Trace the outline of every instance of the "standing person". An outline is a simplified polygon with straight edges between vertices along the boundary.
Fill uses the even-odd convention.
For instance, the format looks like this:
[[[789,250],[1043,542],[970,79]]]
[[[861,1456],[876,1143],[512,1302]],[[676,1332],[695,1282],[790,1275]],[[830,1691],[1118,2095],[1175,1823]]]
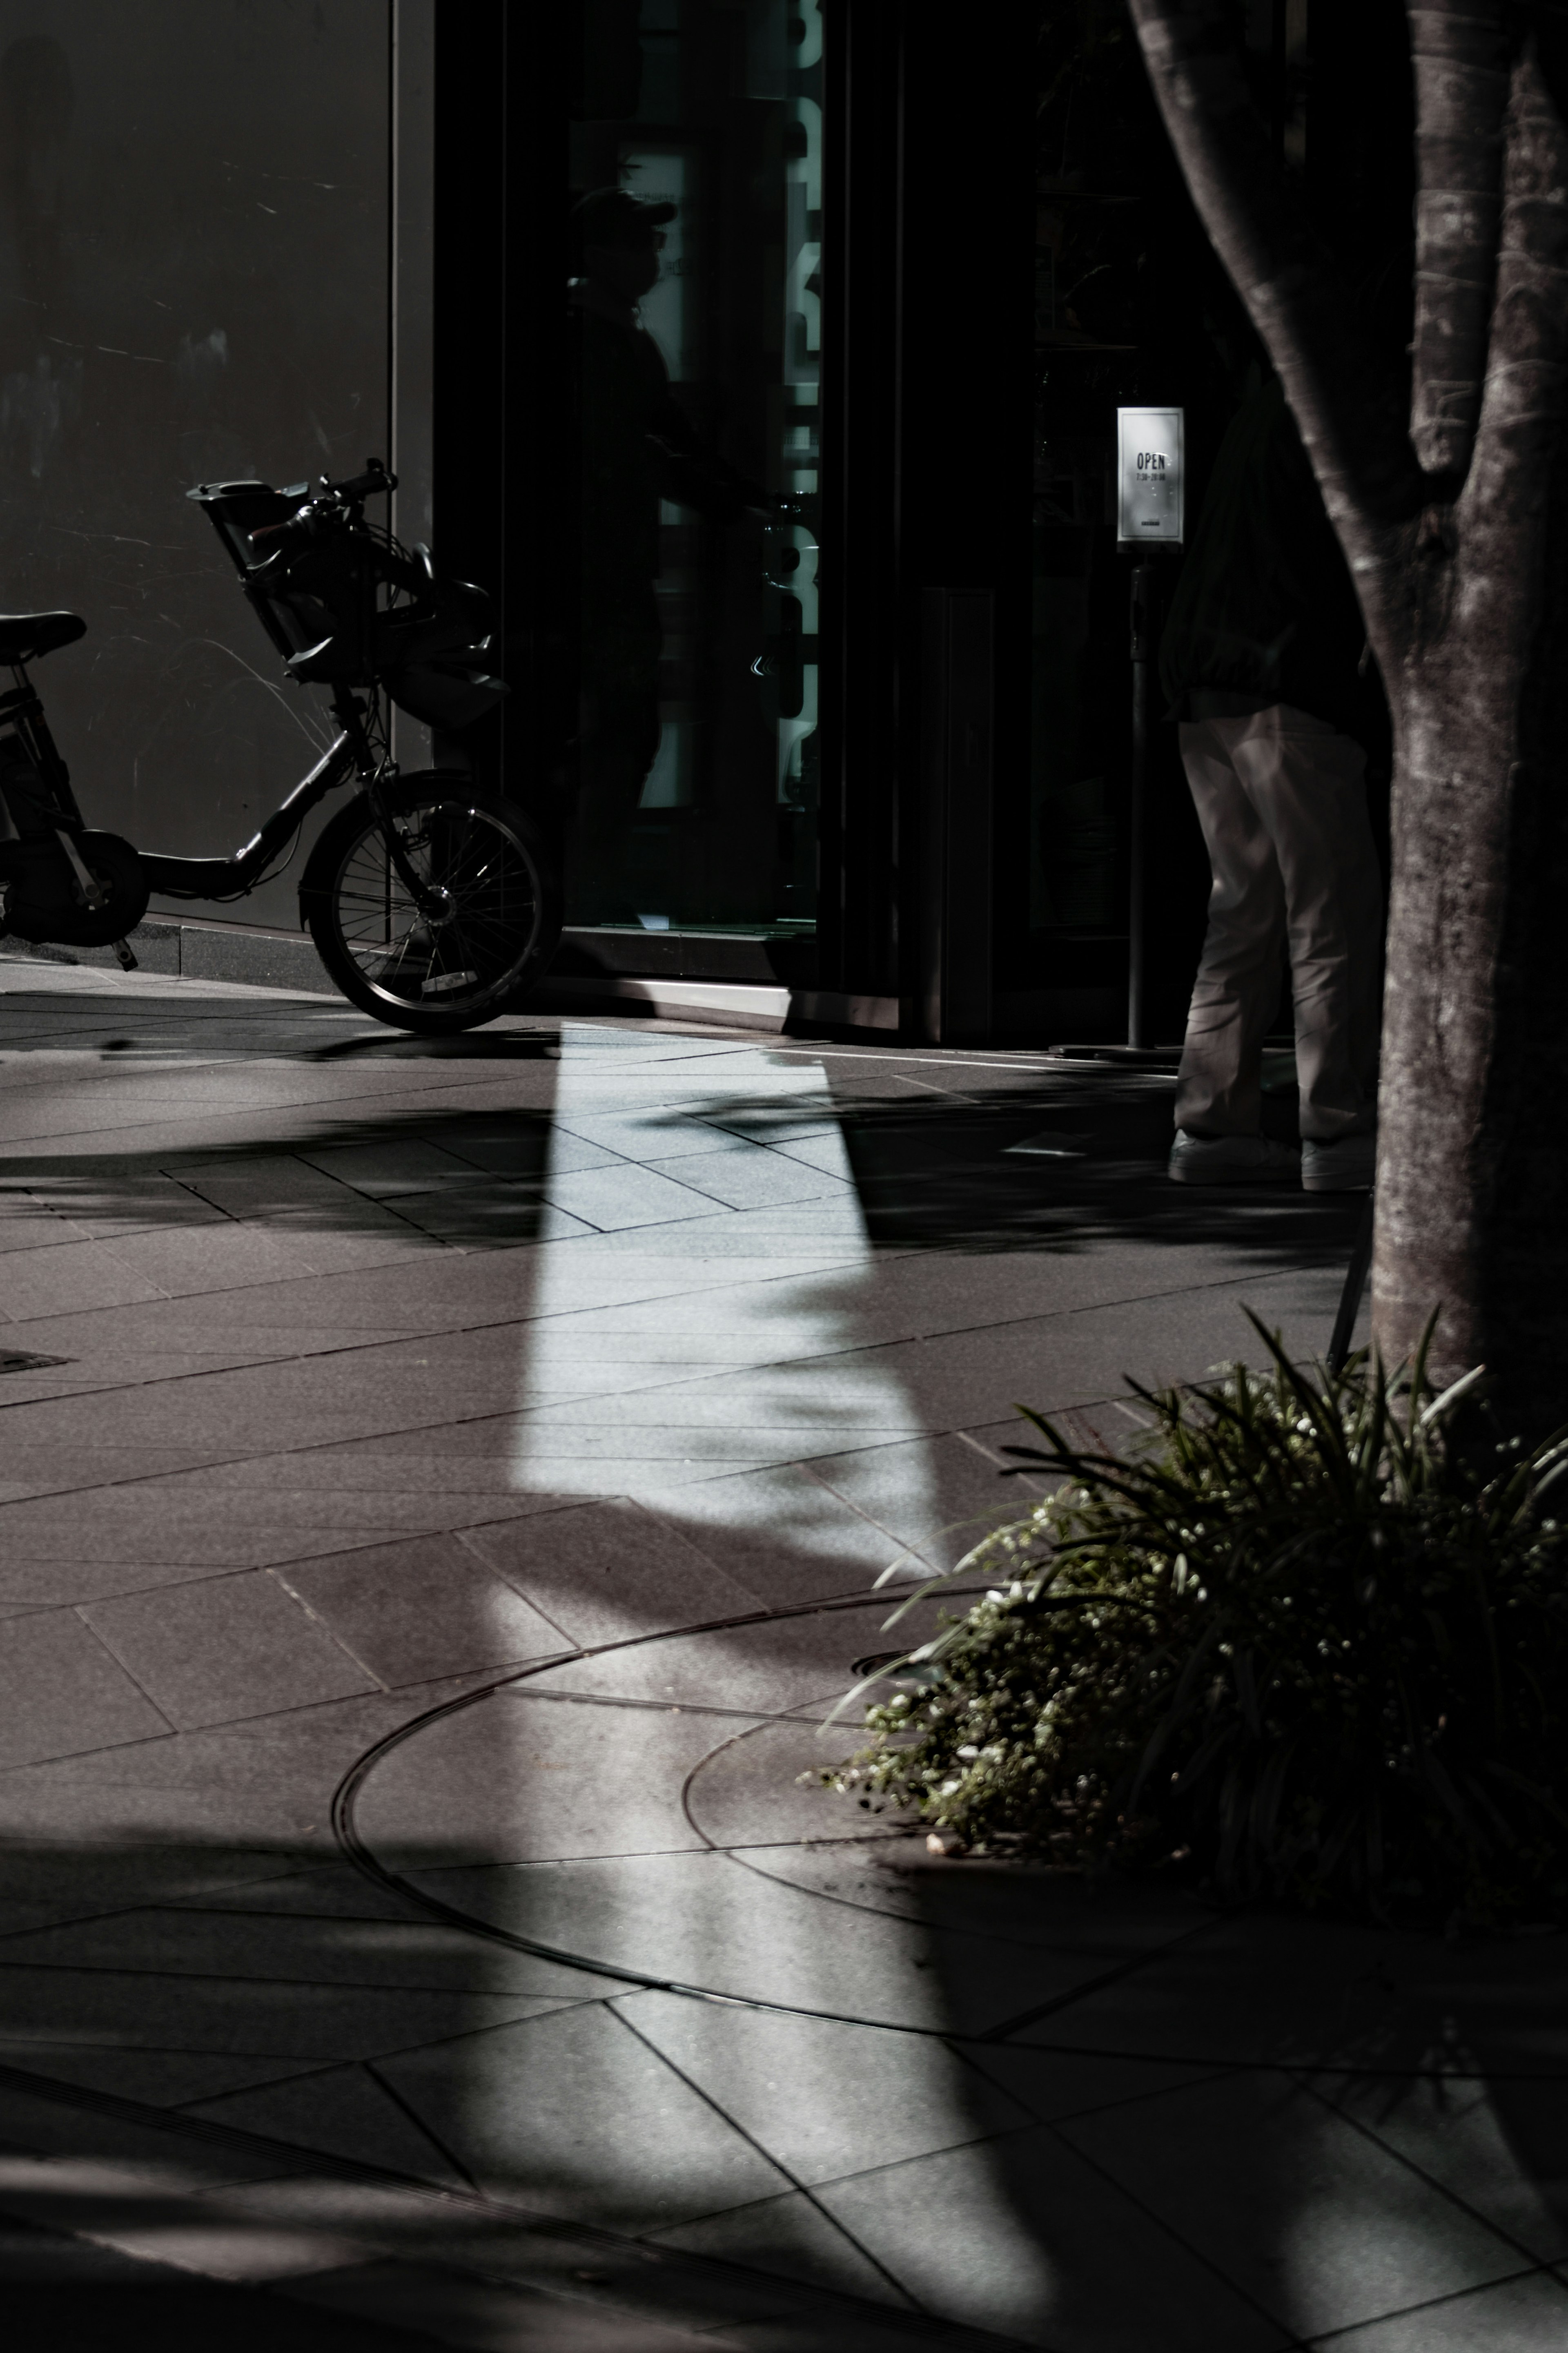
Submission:
[[[1161,645],[1161,681],[1178,718],[1181,754],[1213,870],[1208,921],[1183,1046],[1169,1175],[1179,1183],[1297,1182],[1312,1192],[1365,1189],[1373,1179],[1383,916],[1382,881],[1365,803],[1365,744],[1378,707],[1376,683],[1365,675],[1364,630],[1349,575],[1279,381],[1254,372],[1222,447]],[[1261,1047],[1277,1012],[1287,950],[1292,981],[1301,1153],[1261,1134]]]

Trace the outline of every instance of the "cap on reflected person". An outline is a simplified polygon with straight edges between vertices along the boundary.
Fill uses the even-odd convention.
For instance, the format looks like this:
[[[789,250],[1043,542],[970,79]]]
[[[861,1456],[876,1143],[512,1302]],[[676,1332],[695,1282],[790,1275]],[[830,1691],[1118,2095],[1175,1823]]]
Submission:
[[[672,201],[647,201],[621,187],[594,190],[584,195],[573,208],[572,226],[574,240],[579,249],[592,246],[633,247],[646,243],[656,230],[675,217],[678,207]]]

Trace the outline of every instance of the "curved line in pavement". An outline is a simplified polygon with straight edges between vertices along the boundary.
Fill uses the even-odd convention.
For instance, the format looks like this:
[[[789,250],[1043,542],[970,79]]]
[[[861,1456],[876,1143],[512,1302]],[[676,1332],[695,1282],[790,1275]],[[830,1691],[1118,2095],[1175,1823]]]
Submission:
[[[426,1710],[368,1747],[346,1772],[332,1799],[331,1819],[340,1851],[365,1877],[439,1924],[562,1967],[639,1989],[662,1991],[712,2004],[847,2025],[962,2045],[1002,2047],[995,2028],[978,2033],[952,2027],[916,2024],[730,1992],[595,1957],[507,1929],[432,1895],[379,1859],[357,1829],[357,1799],[380,1761],[437,1723],[489,1700],[497,1693],[563,1666],[663,1641],[887,1605],[888,1596],[874,1593],[753,1611],[564,1651]],[[1355,2065],[1314,2060],[1306,2067],[1278,2059],[1032,2041],[1026,2047],[1041,2053],[1218,2071],[1369,2080],[1497,2083],[1515,2079],[1509,2071]],[[1048,2012],[1101,1990],[1220,1924],[1231,1915],[1216,1911],[1214,1917],[1095,1978],[1043,2008]],[[1008,2024],[1017,2026],[1042,2014],[1036,2010]]]

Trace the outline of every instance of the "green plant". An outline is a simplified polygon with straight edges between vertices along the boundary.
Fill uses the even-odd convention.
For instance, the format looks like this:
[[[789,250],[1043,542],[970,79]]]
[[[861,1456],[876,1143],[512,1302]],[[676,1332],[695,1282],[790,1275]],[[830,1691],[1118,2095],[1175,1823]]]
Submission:
[[[1518,1441],[1478,1440],[1474,1375],[1434,1398],[1426,1377],[1426,1345],[1394,1382],[1363,1356],[1338,1375],[1301,1373],[1254,1316],[1273,1361],[1264,1375],[1238,1366],[1190,1391],[1134,1388],[1154,1424],[1130,1459],[1079,1451],[1043,1415],[1026,1414],[1047,1443],[1009,1450],[1064,1482],[1024,1518],[978,1544],[945,1583],[1000,1573],[1002,1582],[886,1673],[907,1686],[867,1713],[868,1746],[823,1778],[869,1805],[911,1807],[950,1843],[976,1852],[1027,1851],[1079,1867],[1180,1862],[1221,1895],[1367,1912],[1384,1920],[1517,1922],[1568,1918],[1568,1535],[1544,1510],[1551,1485],[1568,1467],[1568,1438],[1524,1452]],[[1455,1409],[1468,1399],[1466,1443],[1456,1440]]]

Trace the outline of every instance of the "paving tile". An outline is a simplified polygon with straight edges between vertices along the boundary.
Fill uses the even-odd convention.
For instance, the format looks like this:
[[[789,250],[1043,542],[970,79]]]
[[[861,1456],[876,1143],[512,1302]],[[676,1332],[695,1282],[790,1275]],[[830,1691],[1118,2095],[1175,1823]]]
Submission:
[[[703,1552],[764,1604],[778,1607],[868,1588],[902,1548],[883,1528],[855,1510],[804,1466],[789,1463],[668,1490],[654,1483],[635,1487],[632,1499],[675,1525],[684,1540]]]
[[[1042,1489],[1037,1482],[1005,1474],[995,1455],[973,1445],[963,1436],[944,1434],[929,1440],[900,1440],[833,1455],[819,1452],[812,1458],[812,1474],[853,1508],[886,1530],[894,1548],[907,1549],[911,1570],[923,1562],[935,1568],[951,1567],[991,1529],[1025,1514]]]
[[[847,1168],[826,1171],[786,1159],[764,1149],[754,1147],[742,1151],[703,1155],[699,1163],[672,1160],[668,1166],[683,1182],[739,1211],[773,1206],[829,1200],[842,1194],[849,1182]],[[664,1168],[664,1162],[650,1162],[649,1166]]]
[[[963,2060],[1006,2091],[1037,2121],[1063,2123],[1106,2109],[1163,2097],[1184,2083],[1205,2081],[1212,2071],[1132,2061],[1097,2052],[1095,2055],[1024,2051],[1015,2044],[990,2045],[970,2042],[963,2046]]]
[[[351,1224],[381,1219],[384,1213],[369,1207],[362,1194],[299,1155],[258,1150],[208,1162],[196,1159],[180,1166],[180,1182],[195,1198],[210,1202],[232,1218],[259,1224],[305,1212],[333,1222]]]
[[[1292,1345],[1326,1347],[1325,1315],[1331,1324],[1339,1295],[1331,1275],[1291,1273],[1235,1285],[1210,1283],[1161,1300],[1142,1300],[1010,1324],[1000,1329],[947,1335],[938,1349],[925,1340],[892,1344],[866,1358],[888,1378],[904,1381],[934,1427],[1010,1421],[1020,1403],[1048,1412],[1076,1402],[1124,1397],[1129,1374],[1152,1386],[1200,1377],[1222,1361],[1239,1357],[1258,1365],[1267,1358],[1241,1311],[1244,1303],[1283,1329]],[[852,1373],[858,1359],[849,1356],[841,1369]]]
[[[799,1429],[802,1459],[813,1453],[842,1451],[863,1432],[868,1443],[924,1430],[922,1416],[896,1379],[884,1377],[877,1365],[846,1367],[832,1358],[730,1368],[721,1373],[684,1369],[656,1383],[630,1384],[613,1408],[617,1427],[665,1425],[695,1432],[721,1428]],[[598,1404],[570,1398],[558,1403],[530,1404],[530,1419],[538,1427],[605,1419]],[[824,1449],[825,1435],[836,1442]]]
[[[55,1553],[67,1562],[96,1544],[100,1573],[112,1562],[142,1565],[142,1576],[118,1576],[111,1589],[151,1585],[164,1569],[172,1584],[196,1569],[251,1568],[342,1549],[345,1540],[385,1541],[412,1530],[434,1532],[470,1516],[503,1517],[509,1507],[504,1498],[478,1513],[446,1495],[384,1488],[368,1503],[363,1489],[345,1493],[315,1482],[299,1494],[283,1486],[258,1489],[195,1477],[175,1482],[148,1482],[72,1493],[69,1516],[46,1496],[0,1506],[0,1531],[21,1555]],[[5,1589],[11,1572],[0,1570],[0,1590]],[[61,1598],[87,1598],[75,1587]]]
[[[277,2168],[277,2157],[233,2146],[202,2145],[169,2132],[162,2117],[142,2121],[92,2109],[90,2128],[85,2125],[90,2104],[60,2097],[57,2090],[36,2093],[13,2079],[0,2086],[0,2210],[72,2230],[96,2225],[92,2234],[120,2243],[119,2223],[140,2191],[166,2212],[171,2192],[183,2199],[195,2189],[261,2179]]]
[[[307,2175],[228,2187],[205,2195],[205,2206],[261,2222],[310,2227],[359,2237],[405,2265],[420,2262],[440,2267],[450,2277],[479,2277],[563,2296],[568,2311],[597,2311],[612,2319],[626,2313],[671,2325],[705,2327],[786,2311],[814,2299],[784,2285],[655,2247],[646,2239],[620,2239],[600,2229],[588,2235],[574,2226],[536,2221],[456,2194],[437,2201],[380,2185]]]
[[[539,1615],[503,1577],[488,1572],[470,1550],[450,1536],[434,1536],[292,1564],[279,1577],[376,1678],[390,1687],[550,1655],[567,1646],[559,1629]]]
[[[5,1193],[4,1213],[0,1215],[0,1254],[83,1241],[89,1238],[86,1229],[50,1208],[43,1201],[28,1201],[25,1196]]]
[[[719,1630],[674,1631],[652,1641],[635,1641],[587,1659],[541,1671],[534,1679],[538,1688],[590,1692],[672,1704],[711,1705],[717,1702],[759,1715],[829,1706],[852,1682],[852,1663],[870,1647],[886,1647],[885,1638],[871,1632],[888,1613],[878,1596],[866,1612],[839,1610],[720,1626]],[[540,1589],[542,1607],[556,1608]]]
[[[0,1832],[7,1838],[76,1843],[116,1841],[165,1845],[173,1839],[229,1846],[237,1840],[266,1841],[301,1857],[332,1851],[329,1794],[358,1754],[410,1712],[406,1694],[391,1701],[377,1691],[373,1700],[333,1703],[279,1717],[253,1718],[207,1732],[179,1734],[115,1750],[110,1773],[92,1754],[12,1768],[0,1775]],[[416,1703],[451,1688],[438,1684],[416,1694]]]
[[[1050,2026],[1049,2039],[1065,2045],[1081,2041],[1215,2063],[1264,2061],[1307,2070],[1315,2063],[1355,2066],[1373,2062],[1386,2075],[1431,2066],[1434,2053],[1470,2049],[1503,2080],[1568,2074],[1568,2031],[1563,2009],[1568,1955],[1560,1938],[1513,1940],[1458,1949],[1440,1937],[1387,1934],[1352,1923],[1262,1915],[1217,1921],[1209,1935],[1172,1949],[1157,1967]]]
[[[655,2234],[656,2242],[841,2295],[886,2304],[901,2312],[910,2308],[894,2282],[820,2207],[796,2191],[735,2208]]]
[[[329,1442],[334,1439],[374,1438],[443,1421],[442,1402],[432,1395],[429,1377],[412,1365],[384,1364],[373,1380],[357,1350],[333,1358],[275,1362],[212,1375],[197,1383],[156,1383],[125,1392],[116,1404],[116,1433],[122,1441],[236,1450],[259,1452]],[[101,1433],[102,1411],[90,1398],[71,1398],[15,1409],[14,1440],[22,1444],[37,1430],[58,1444],[79,1431],[89,1440]],[[246,1301],[257,1297],[255,1291],[236,1294]]]
[[[967,2068],[939,2040],[913,2040],[828,2019],[805,2019],[747,2008],[695,2003],[679,1997],[646,1991],[616,2001],[620,2013],[803,2185],[812,2186],[895,2160],[919,2157],[1027,2124],[1027,2113],[1003,2088]]]
[[[0,1767],[8,1767],[167,1736],[170,1722],[90,1629],[73,1611],[49,1610],[10,1620],[0,1625]]]
[[[111,1597],[169,1588],[184,1581],[204,1582],[225,1566],[201,1546],[198,1558],[181,1563],[157,1559],[136,1560],[81,1558],[81,1549],[91,1542],[91,1528],[58,1534],[60,1557],[34,1560],[7,1554],[0,1562],[0,1607],[16,1615],[58,1606],[75,1606]],[[341,1531],[325,1531],[319,1544],[299,1536],[278,1547],[281,1557],[340,1548]],[[254,1530],[244,1549],[244,1566],[255,1559]]]
[[[687,1157],[746,1150],[744,1139],[728,1135],[678,1110],[655,1106],[646,1110],[600,1113],[569,1112],[555,1122],[550,1150],[550,1168],[563,1173],[574,1167],[602,1165],[613,1157],[657,1165]],[[578,1156],[589,1149],[599,1153],[598,1162]]]
[[[412,2327],[439,2331],[442,2345],[498,2353],[519,2353],[534,2347],[542,2353],[697,2353],[715,2341],[639,2314],[614,2312],[598,2304],[461,2277],[402,2262],[342,2269],[310,2278],[289,2291],[294,2299],[398,2329]]]
[[[12,1252],[0,1261],[0,1313],[20,1324],[42,1316],[55,1316],[163,1297],[160,1286],[136,1271],[106,1244],[89,1241]]]
[[[219,2338],[244,2348],[275,2342],[280,2327],[304,2349],[313,2343],[310,2327],[296,2332],[293,2307],[260,2308],[255,2290],[364,2259],[371,2250],[318,2231],[285,2231],[238,2224],[204,2198],[165,2180],[138,2181],[128,2167],[19,2159],[0,2167],[7,2205],[35,2224],[65,2232],[85,2221],[98,2242],[161,2278],[169,2273],[186,2291],[178,2300],[141,2298],[121,2281],[106,2313],[58,2312],[50,2318],[85,2330],[64,2341],[92,2344],[133,2341],[205,2345]],[[395,2353],[426,2353],[435,2341],[422,2337],[392,2339]],[[214,2282],[251,2292],[232,2308],[214,2293]],[[372,2353],[371,2342],[356,2332],[341,2353]],[[338,2353],[337,2339],[314,2337],[322,2353]],[[94,2320],[110,2330],[108,2337],[94,2333]],[[248,2333],[259,2316],[261,2333]]]
[[[289,1860],[267,1849],[205,1845],[101,1843],[81,1836],[61,1846],[0,1844],[0,1955],[9,1933],[149,1904],[181,1905],[208,1896],[226,1901],[238,1887],[264,1888],[289,1873]]]
[[[421,1139],[392,1140],[311,1150],[300,1155],[322,1173],[374,1198],[393,1198],[404,1192],[423,1192],[437,1183],[471,1181],[471,1169],[437,1145]]]
[[[586,1422],[538,1422],[528,1417],[520,1427],[514,1457],[518,1483],[542,1493],[621,1497],[652,1485],[672,1489],[702,1480],[785,1465],[803,1458],[802,1432],[798,1427],[728,1429],[638,1424],[602,1429]],[[889,1431],[886,1443],[896,1444],[900,1432]]]
[[[588,1370],[623,1376],[630,1384],[647,1370],[661,1377],[669,1371],[690,1369],[699,1373],[710,1366],[764,1365],[822,1353],[820,1335],[796,1327],[789,1318],[770,1318],[765,1313],[730,1321],[715,1312],[707,1320],[690,1314],[689,1302],[681,1298],[661,1322],[647,1319],[622,1331],[616,1310],[591,1308],[551,1316],[549,1333],[521,1331],[521,1345],[531,1358],[537,1345],[547,1340],[552,1379]]]
[[[600,1231],[626,1230],[712,1216],[710,1198],[664,1175],[625,1163],[585,1171],[552,1173],[547,1185],[548,1197],[555,1206]]]
[[[745,2323],[728,2330],[725,2341],[750,2353],[889,2353],[891,2348],[906,2348],[911,2341],[908,2322],[901,2311],[889,2310],[885,2318],[877,2318],[873,2306],[847,2314],[805,2312],[757,2323]],[[938,2342],[972,2353],[994,2353],[995,2338],[988,2334],[974,2334],[952,2326]],[[921,2342],[930,2340],[922,2331]]]
[[[750,1253],[761,1258],[834,1254],[864,1264],[868,1248],[863,1211],[852,1188],[821,1181],[810,1198],[735,1208],[692,1229],[690,1238],[700,1249],[742,1257]],[[722,1168],[731,1165],[727,1159],[713,1165]],[[706,1159],[696,1166],[706,1170]]]
[[[459,1129],[442,1138],[444,1147],[471,1165],[493,1174],[539,1183],[549,1167],[565,1172],[613,1165],[619,1154],[559,1125],[542,1123],[499,1125],[489,1132]]]
[[[131,1273],[168,1297],[194,1293],[237,1290],[255,1284],[298,1278],[304,1267],[300,1258],[276,1231],[258,1231],[225,1217],[206,1225],[180,1227],[121,1235],[113,1243],[114,1256]]]
[[[460,2050],[387,2060],[382,2074],[488,2193],[540,2211],[641,2232],[672,2223],[729,2201],[767,2194],[779,2187],[779,2175],[736,2132],[601,2005],[590,2004],[469,2039]]]
[[[827,2212],[879,2259],[929,2311],[1064,2353],[1270,2353],[1291,2339],[1046,2129],[1036,2128],[986,2143],[886,2168],[819,2188],[816,2195]]]
[[[29,1443],[0,1451],[0,1498],[10,1502],[49,1494],[65,1494],[182,1471],[222,1459],[213,1448],[82,1445],[74,1439],[52,1442],[36,1435]],[[4,1427],[0,1423],[0,1446],[4,1446]]]
[[[1336,2076],[1315,2086],[1335,2109],[1506,2236],[1527,2257],[1560,2263],[1568,2255],[1568,2108],[1561,2081],[1490,2086],[1485,2081],[1416,2076],[1406,2082],[1384,2079],[1360,2084]]]
[[[405,1990],[525,1997],[535,2003],[584,1998],[605,1989],[583,1973],[481,1940],[404,1905],[401,1916],[389,1918],[342,1913],[319,1917],[301,1910],[271,1915],[264,1905],[228,1907],[216,1898],[198,1906],[127,1909],[12,1936],[0,1941],[0,1960],[7,1969],[105,1968],[165,1977],[248,1984],[254,1990],[236,2002],[261,2000],[260,1985],[388,1987]]]
[[[755,1607],[752,1595],[659,1518],[629,1504],[609,1503],[465,1531],[461,1541],[480,1560],[495,1570],[574,1642],[593,1645],[674,1626],[743,1614]]]
[[[588,1234],[595,1229],[509,1179],[498,1177],[444,1187],[437,1191],[399,1196],[396,1205],[399,1214],[419,1230],[451,1246],[489,1249],[518,1248],[538,1240],[552,1241]]]
[[[703,1115],[721,1131],[779,1148],[796,1141],[820,1143],[825,1139],[842,1138],[842,1129],[827,1101],[820,1099],[815,1090],[807,1090],[803,1102],[782,1101],[775,1106],[712,1111]]]
[[[1143,1881],[1107,1881],[986,1859],[937,1860],[926,1849],[923,1833],[904,1833],[890,1812],[869,1825],[879,1833],[858,1844],[828,1835],[758,1849],[741,1843],[733,1851],[770,1874],[832,1904],[850,1904],[916,1923],[932,1934],[932,1953],[944,1953],[943,1990],[961,1993],[966,1949],[978,1939],[1012,1952],[1026,1979],[1023,2009],[1051,2060],[1082,2052],[1060,2034],[1060,2016],[1081,2003],[1099,2003],[1097,2052],[1116,2046],[1105,2031],[1120,1989],[1165,1970],[1173,1954],[1202,1946],[1215,1926],[1212,1913],[1183,1891]],[[826,1730],[817,1711],[802,1709],[789,1728],[802,1739],[801,1757],[841,1755],[856,1737],[852,1713]],[[1153,2055],[1127,2062],[1144,2090],[1217,2072],[1199,2061]],[[1010,2012],[985,2020],[986,2033],[995,2035],[1000,2081],[1011,2084],[1007,2065],[1016,2054],[1020,2084],[1033,2080]],[[691,1813],[705,1827],[722,1811],[722,1794],[693,1786]],[[734,1760],[763,1741],[759,1733],[715,1757],[713,1779],[722,1784]],[[829,1822],[853,1822],[859,1809],[826,1791]],[[749,1810],[751,1788],[742,1781],[737,1813]]]
[[[1373,2321],[1366,2325],[1312,2340],[1315,2353],[1555,2353],[1568,2338],[1568,2286],[1555,2274],[1538,2271],[1527,2276]]]
[[[268,1575],[257,1572],[87,1605],[81,1615],[175,1725],[184,1729],[303,1706],[374,1687],[371,1676]]]
[[[117,2042],[121,2047],[238,2056],[249,2060],[277,2056],[300,2067],[423,2048],[561,2007],[562,1996],[485,1992],[470,1987],[437,1990],[383,1985],[279,1982],[276,1978],[159,1974],[143,1967],[119,1971],[98,1964],[78,1969],[49,1962],[31,1967],[0,1961],[0,1984],[9,2031],[33,2040]],[[0,2087],[0,2139],[25,2146],[81,2146],[80,2120],[70,2119],[47,2144],[26,2138],[6,2114],[5,2087]]]
[[[786,1121],[779,1125],[751,1130],[778,1155],[851,1182],[843,1134],[836,1122],[811,1127],[796,1126]]]
[[[62,2040],[0,2037],[0,2063],[54,2083],[67,2084],[159,2107],[175,2107],[301,2073],[300,2061],[290,2056],[265,2058],[167,2049],[126,2050],[111,2044],[88,2045]]]
[[[337,1855],[334,1842],[332,1853],[312,1856],[305,1852],[280,1858],[279,1874],[264,1881],[237,1883],[218,1891],[210,1899],[211,1907],[226,1913],[258,1912],[280,1918],[295,1913],[322,1922],[341,1918],[363,1923],[376,1920],[405,1924],[420,1915],[410,1902]],[[206,1908],[209,1899],[198,1894],[190,1899],[190,1908]]]
[[[268,2085],[240,2087],[185,2104],[185,2112],[199,2118],[264,2135],[300,2147],[352,2158],[413,2178],[464,2189],[470,2186],[447,2155],[392,2097],[372,2066],[358,2064],[315,2072]]]
[[[1391,2310],[1483,2284],[1520,2269],[1521,2253],[1475,2217],[1284,2079],[1248,2073],[1176,2089],[1163,2100],[1104,2111],[1063,2126],[1066,2137],[1264,2306],[1304,2337],[1356,2325]]]
[[[691,1775],[683,1794],[689,1821],[713,1845],[739,1851],[759,1867],[770,1867],[774,1849],[846,1839],[858,1841],[868,1834],[890,1830],[900,1818],[889,1813],[870,1822],[858,1807],[819,1784],[820,1770],[842,1759],[857,1744],[859,1710],[851,1711],[830,1727],[823,1725],[824,1708],[782,1721],[732,1725],[726,1739],[717,1721],[710,1751]],[[868,1699],[888,1695],[885,1684],[868,1687]],[[879,1642],[872,1619],[865,1637],[868,1648]],[[919,1915],[913,1902],[900,1906],[911,1918]]]
[[[699,1849],[704,1843],[683,1812],[682,1789],[689,1774],[746,1719],[541,1697],[525,1681],[448,1718],[384,1758],[359,1794],[355,1826],[382,1862],[417,1871],[432,1862],[510,1862]]]
[[[919,2034],[947,2025],[964,1987],[994,2014],[1005,1995],[1020,2000],[1030,1985],[1066,1979],[1065,1967],[1047,1975],[1033,1957],[1018,1962],[976,1941],[964,1947],[965,1986],[942,1984],[932,1964],[932,1941],[919,1926],[874,1910],[833,1906],[714,1852],[674,1852],[500,1867],[410,1870],[413,1883],[477,1918],[558,1950],[575,1950],[590,1968],[616,1968],[658,1981],[689,1985],[721,1995],[820,2010]],[[711,2211],[725,2200],[715,2195],[689,2213]]]

